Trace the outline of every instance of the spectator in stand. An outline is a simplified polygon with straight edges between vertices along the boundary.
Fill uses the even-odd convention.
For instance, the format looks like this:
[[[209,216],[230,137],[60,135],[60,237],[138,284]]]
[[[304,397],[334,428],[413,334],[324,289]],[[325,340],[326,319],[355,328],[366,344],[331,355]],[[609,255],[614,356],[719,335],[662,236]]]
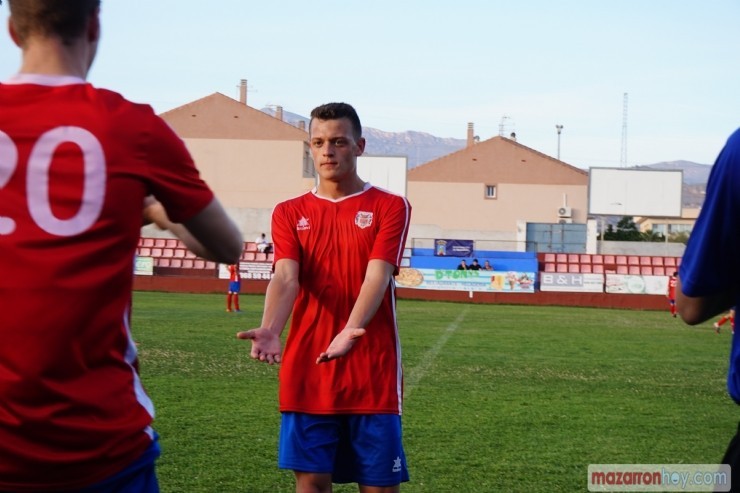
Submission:
[[[466,261],[463,259],[462,259],[457,267],[457,270],[469,270],[469,268],[467,265]]]
[[[233,303],[233,312],[237,313],[241,313],[239,302],[239,297],[241,282],[240,272],[238,264],[229,264],[228,269],[230,276],[226,302],[227,304],[226,312],[232,312],[232,301]]]
[[[491,271],[493,270],[493,266],[490,264],[489,260],[485,260],[482,269],[484,270]]]
[[[262,233],[255,241],[257,248],[258,252],[265,253],[270,253],[272,249],[271,244],[267,241],[266,234]]]
[[[154,464],[160,453],[157,434],[152,427],[154,408],[140,381],[137,351],[131,332],[133,260],[142,222],[157,221],[151,214],[162,208],[202,246],[201,256],[217,262],[236,263],[243,247],[242,236],[198,172],[182,140],[146,105],[131,103],[115,92],[93,86],[85,81],[98,49],[101,32],[100,0],[11,0],[8,33],[21,52],[20,72],[0,86],[0,260],[0,492],[154,493],[159,491]]]
[[[677,316],[676,297],[676,289],[678,280],[677,278],[677,274],[675,270],[669,278],[667,290],[666,295],[668,299],[669,303],[670,311],[671,316],[675,318]]]
[[[473,259],[473,260],[470,266],[469,265],[469,270],[474,270],[476,271],[481,270],[481,267],[479,263],[478,264],[478,259]]]

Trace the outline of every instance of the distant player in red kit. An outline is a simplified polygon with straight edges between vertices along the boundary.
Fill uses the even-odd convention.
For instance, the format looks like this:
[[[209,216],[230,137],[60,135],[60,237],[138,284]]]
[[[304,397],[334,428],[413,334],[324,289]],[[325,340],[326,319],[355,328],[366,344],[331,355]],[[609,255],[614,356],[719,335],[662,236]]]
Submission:
[[[729,312],[723,315],[718,321],[713,324],[715,331],[718,335],[720,332],[720,327],[730,320],[731,326],[731,331],[734,335],[735,323],[735,308],[729,310]]]
[[[671,316],[675,318],[677,316],[676,303],[676,292],[677,280],[678,280],[676,272],[673,272],[668,282],[667,296],[670,306],[670,310]]]
[[[226,312],[232,312],[232,300],[233,302],[234,312],[241,312],[239,302],[239,298],[241,279],[238,265],[232,263],[228,268],[230,275],[229,287],[227,294],[227,305]]]

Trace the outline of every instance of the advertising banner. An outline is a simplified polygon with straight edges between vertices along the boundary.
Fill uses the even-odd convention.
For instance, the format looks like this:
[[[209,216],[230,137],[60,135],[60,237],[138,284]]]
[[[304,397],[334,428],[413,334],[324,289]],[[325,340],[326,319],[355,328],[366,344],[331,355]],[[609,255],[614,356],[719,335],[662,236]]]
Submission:
[[[513,292],[534,293],[535,272],[495,271],[451,270],[447,269],[401,268],[399,274],[396,278],[396,282],[399,287],[421,289],[459,291],[496,292]]]
[[[666,296],[668,283],[668,276],[647,276],[633,275],[607,274],[605,292],[610,293],[643,294],[660,295]]]
[[[154,260],[153,257],[144,257],[136,256],[134,266],[134,275],[153,275]]]
[[[435,256],[474,257],[474,240],[435,239]]]
[[[273,276],[271,262],[257,262],[241,261],[239,264],[239,269],[240,275],[243,280],[249,279],[254,280],[270,280]],[[218,277],[222,279],[229,279],[230,275],[226,264],[219,264],[219,270]]]
[[[600,293],[604,292],[604,274],[598,274],[554,273],[549,273],[542,272],[540,275],[540,291],[580,292],[596,292]]]

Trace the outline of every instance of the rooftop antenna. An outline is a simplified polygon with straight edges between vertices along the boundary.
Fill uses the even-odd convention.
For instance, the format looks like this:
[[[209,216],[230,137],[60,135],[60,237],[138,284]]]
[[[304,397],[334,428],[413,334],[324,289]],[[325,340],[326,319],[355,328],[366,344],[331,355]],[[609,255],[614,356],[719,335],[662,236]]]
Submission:
[[[500,122],[499,127],[499,136],[503,137],[505,133],[505,131],[506,121],[511,119],[508,115],[503,115]]]
[[[620,163],[620,167],[626,167],[627,163],[627,132],[628,110],[628,93],[623,93],[623,114],[622,131],[621,146]]]
[[[564,127],[560,124],[556,124],[557,138],[557,159],[560,160],[560,145],[561,133]]]

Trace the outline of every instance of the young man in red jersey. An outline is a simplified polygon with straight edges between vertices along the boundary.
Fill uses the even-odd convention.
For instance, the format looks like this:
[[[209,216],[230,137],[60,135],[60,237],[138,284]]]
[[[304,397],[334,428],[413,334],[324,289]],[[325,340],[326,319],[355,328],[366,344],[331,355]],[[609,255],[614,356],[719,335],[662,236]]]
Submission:
[[[313,191],[277,205],[273,213],[274,276],[268,286],[261,328],[238,333],[239,338],[252,340],[251,357],[271,364],[281,362],[279,399],[282,416],[279,449],[279,467],[294,470],[297,493],[332,492],[332,483],[359,483],[361,493],[398,493],[401,482],[409,480],[401,437],[401,421],[403,384],[398,330],[396,325],[394,276],[398,271],[409,227],[411,207],[406,199],[366,184],[357,174],[357,157],[364,152],[361,123],[354,109],[346,103],[332,103],[315,108],[311,114],[310,145],[319,183]],[[279,337],[292,311],[292,322],[283,353]]]
[[[10,0],[9,33],[23,53],[19,74],[0,85],[0,317],[0,491],[27,492],[82,491],[89,493],[151,493],[159,491],[153,464],[160,451],[152,426],[153,406],[139,379],[137,353],[130,329],[134,257],[143,217],[148,216],[145,198],[153,195],[172,220],[182,225],[203,248],[201,253],[216,261],[234,263],[243,247],[241,235],[198,173],[183,143],[148,106],[131,103],[115,93],[84,82],[96,53],[100,33],[99,0]]]

